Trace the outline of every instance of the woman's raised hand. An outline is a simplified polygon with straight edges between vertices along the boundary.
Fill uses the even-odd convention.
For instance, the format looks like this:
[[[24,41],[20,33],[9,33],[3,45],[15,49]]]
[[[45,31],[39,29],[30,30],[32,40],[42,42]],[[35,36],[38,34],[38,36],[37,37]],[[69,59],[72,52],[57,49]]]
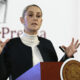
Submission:
[[[0,39],[0,55],[3,49],[6,44],[10,39],[8,39],[4,42],[3,43]]]
[[[77,52],[77,48],[78,48],[80,44],[78,39],[74,44],[74,38],[72,38],[72,40],[71,44],[67,47],[65,46],[61,46],[64,50],[67,56],[69,57],[73,56],[74,53]]]

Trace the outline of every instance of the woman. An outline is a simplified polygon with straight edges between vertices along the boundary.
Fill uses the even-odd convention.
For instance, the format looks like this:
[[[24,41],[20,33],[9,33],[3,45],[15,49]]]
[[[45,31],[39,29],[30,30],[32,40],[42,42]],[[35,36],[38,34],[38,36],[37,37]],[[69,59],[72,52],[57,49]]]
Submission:
[[[39,6],[35,5],[29,5],[28,8],[27,6],[23,12],[23,16],[20,18],[21,22],[24,26],[24,32],[22,36],[17,38],[12,39],[3,43],[1,42],[0,53],[1,51],[0,60],[0,68],[1,66],[0,71],[1,69],[0,74],[0,78],[1,78],[0,80],[5,80],[11,75],[13,80],[15,79],[23,73],[29,69],[33,66],[40,62],[45,62],[58,61],[58,59],[56,53],[52,44],[51,41],[37,36],[37,34],[42,22],[42,12]],[[78,39],[74,45],[74,39],[72,39],[72,41],[69,47],[62,46],[62,49],[63,47],[66,53],[66,55],[64,55],[64,57],[60,60],[63,61],[67,59],[67,58],[72,57],[75,52],[78,51],[75,49],[77,49],[79,45],[78,41]],[[6,43],[6,47],[5,45]],[[4,50],[3,48],[4,46]]]

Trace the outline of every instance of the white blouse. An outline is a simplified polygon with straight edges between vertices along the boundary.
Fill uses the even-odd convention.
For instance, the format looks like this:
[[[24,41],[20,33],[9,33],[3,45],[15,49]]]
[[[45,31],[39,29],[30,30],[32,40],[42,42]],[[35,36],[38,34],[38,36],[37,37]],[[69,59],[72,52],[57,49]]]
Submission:
[[[38,48],[37,47],[38,43],[39,45],[39,41],[37,35],[30,35],[24,32],[20,37],[21,40],[23,44],[25,44],[27,46],[31,47],[32,51],[32,56],[33,62],[33,66],[39,63],[39,62],[43,62],[43,59]]]

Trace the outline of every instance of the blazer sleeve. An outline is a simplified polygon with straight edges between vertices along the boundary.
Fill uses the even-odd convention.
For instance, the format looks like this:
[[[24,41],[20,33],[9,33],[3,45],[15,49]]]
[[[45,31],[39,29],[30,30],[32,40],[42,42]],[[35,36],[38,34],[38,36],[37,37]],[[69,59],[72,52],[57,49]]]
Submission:
[[[0,56],[0,80],[5,80],[9,77],[10,73],[10,70],[9,57],[8,53],[9,49],[9,43],[7,43],[2,52]]]
[[[64,62],[66,60],[70,58],[66,55],[66,54],[65,52],[65,54],[60,61],[60,62]],[[73,58],[74,58],[74,56],[70,57]]]
[[[51,41],[49,39],[49,44],[48,45],[50,54],[51,52],[53,56],[52,56],[54,60],[54,61],[58,61],[58,59],[57,54],[53,45]]]
[[[50,40],[49,46],[50,44],[49,48],[51,49],[50,52],[51,50],[54,55],[54,57],[53,57],[55,61],[58,61],[57,55],[55,50],[51,42]],[[70,58],[66,55],[66,54],[65,52],[65,54],[60,61],[60,62],[64,62],[66,60]],[[74,56],[70,57],[73,58],[74,58]]]

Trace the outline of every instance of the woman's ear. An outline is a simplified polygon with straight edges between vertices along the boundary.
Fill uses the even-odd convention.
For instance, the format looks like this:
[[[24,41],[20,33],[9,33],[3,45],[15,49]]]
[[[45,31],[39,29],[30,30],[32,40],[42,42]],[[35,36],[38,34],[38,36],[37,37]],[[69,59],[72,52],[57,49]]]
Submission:
[[[41,24],[42,26],[43,19],[41,19]]]
[[[23,25],[24,23],[24,18],[22,17],[20,17],[20,20]]]
[[[43,19],[41,19],[41,24],[43,21]]]

